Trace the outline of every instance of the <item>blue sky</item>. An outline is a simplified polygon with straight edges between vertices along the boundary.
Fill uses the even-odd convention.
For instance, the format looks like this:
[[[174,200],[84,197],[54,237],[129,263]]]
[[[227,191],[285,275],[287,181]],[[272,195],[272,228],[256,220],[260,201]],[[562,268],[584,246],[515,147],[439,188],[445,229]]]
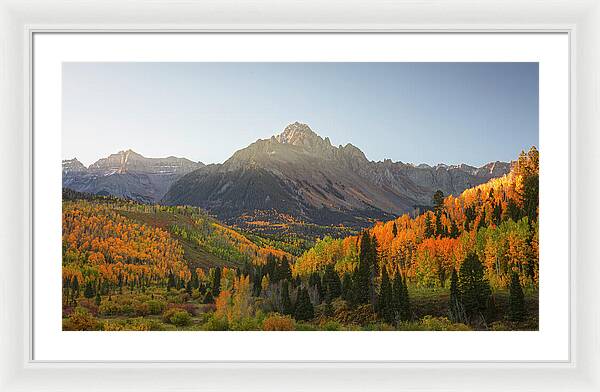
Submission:
[[[334,145],[351,143],[363,150],[369,159],[435,164],[440,163],[481,165],[490,161],[515,159],[520,151],[538,143],[538,63],[63,63],[62,154],[64,159],[76,157],[86,165],[112,153],[129,148],[149,157],[179,156],[206,163],[223,162],[237,150],[259,139],[280,133],[287,124],[297,121],[306,123],[322,137],[328,136]]]

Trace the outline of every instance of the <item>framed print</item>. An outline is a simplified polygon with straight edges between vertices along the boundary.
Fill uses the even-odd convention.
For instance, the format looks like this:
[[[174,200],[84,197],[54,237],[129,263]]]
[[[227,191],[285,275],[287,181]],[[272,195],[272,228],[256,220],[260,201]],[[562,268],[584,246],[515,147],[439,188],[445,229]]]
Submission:
[[[593,372],[600,351],[593,337],[597,296],[592,288],[599,271],[593,263],[594,182],[585,167],[593,167],[597,140],[591,129],[596,122],[597,9],[593,3],[547,7],[547,15],[561,15],[554,26],[526,25],[516,28],[403,28],[395,23],[367,28],[351,15],[351,29],[336,24],[298,28],[274,24],[268,15],[253,20],[263,25],[178,25],[113,27],[40,25],[40,8],[8,3],[5,22],[7,56],[3,112],[7,126],[3,141],[10,190],[3,195],[3,250],[8,269],[3,281],[4,296],[2,381],[8,389],[74,389],[106,373],[98,389],[139,388],[278,389],[329,389],[345,378],[344,388],[413,389],[558,389],[593,390],[599,386]],[[148,14],[149,22],[169,19],[210,6],[186,4],[171,8],[157,2]],[[89,4],[117,18],[130,12],[127,6]],[[418,8],[407,3],[397,8],[424,20]],[[504,22],[521,12],[508,6]],[[451,21],[466,5],[456,2]],[[491,21],[494,7],[480,13]],[[370,9],[383,11],[389,6],[377,3]]]
[[[33,252],[62,259],[62,263],[33,263],[34,296],[33,359],[192,360],[414,360],[435,359],[568,361],[568,34],[459,35],[437,34],[273,34],[254,36],[239,34],[38,34],[33,35],[34,125],[33,211],[45,211],[44,218],[34,218]],[[422,348],[433,339],[442,339],[448,349]],[[554,206],[554,222],[542,219],[545,204]],[[563,254],[563,263],[543,262],[549,254]],[[393,341],[404,350],[386,351],[383,341]],[[259,349],[275,339],[283,342],[267,352]],[[195,332],[199,338],[185,345],[176,343]],[[308,341],[319,341],[323,351],[313,352]],[[41,287],[55,286],[56,299]],[[167,356],[155,346],[173,347]],[[61,167],[46,164],[60,157]],[[474,338],[482,342],[465,349]],[[555,99],[539,100],[540,93]]]

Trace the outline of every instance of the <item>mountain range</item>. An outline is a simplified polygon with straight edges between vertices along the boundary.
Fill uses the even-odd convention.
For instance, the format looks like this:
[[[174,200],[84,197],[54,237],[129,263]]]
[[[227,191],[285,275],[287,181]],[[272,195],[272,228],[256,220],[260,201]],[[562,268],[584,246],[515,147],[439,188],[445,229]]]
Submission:
[[[383,219],[428,207],[435,191],[440,190],[446,195],[457,195],[467,189],[509,172],[511,164],[506,162],[493,162],[480,167],[465,165],[416,165],[388,160],[376,162],[368,160],[364,153],[352,144],[333,146],[328,137],[322,138],[307,125],[297,122],[287,126],[281,133],[268,139],[260,139],[235,153],[223,163],[206,165],[181,158],[146,158],[130,150],[117,153],[98,161],[87,168],[75,159],[63,161],[63,186],[77,191],[99,194],[109,194],[141,201],[171,205],[191,205],[205,208],[225,222],[236,224],[247,224],[259,219],[272,222],[289,219],[321,225],[367,226],[375,219]]]
[[[184,158],[171,157],[163,158],[147,158],[131,150],[125,150],[101,159],[86,168],[78,159],[63,160],[62,164],[63,182],[63,187],[77,191],[101,195],[112,195],[145,203],[158,203],[163,197],[173,182],[185,174],[204,166],[202,162],[194,162]]]

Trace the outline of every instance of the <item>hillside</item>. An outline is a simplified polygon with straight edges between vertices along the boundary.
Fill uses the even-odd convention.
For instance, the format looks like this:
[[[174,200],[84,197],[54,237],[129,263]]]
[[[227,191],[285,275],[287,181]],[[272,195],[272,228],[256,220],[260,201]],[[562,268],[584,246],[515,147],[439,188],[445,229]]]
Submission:
[[[246,263],[264,264],[269,255],[280,257],[292,257],[289,253],[271,246],[269,241],[254,235],[251,240],[244,235],[218,222],[199,209],[191,207],[171,207],[151,206],[115,198],[98,197],[87,194],[73,194],[67,191],[66,195],[71,200],[63,201],[63,239],[66,251],[65,255],[75,256],[78,265],[89,265],[92,252],[100,252],[108,264],[121,262],[125,264],[146,265],[147,257],[132,256],[133,252],[147,253],[136,241],[140,242],[149,247],[160,246],[154,241],[163,237],[175,250],[161,253],[179,253],[177,260],[190,271],[200,268],[206,270],[217,267],[240,267]],[[144,239],[139,237],[149,232],[157,236]],[[105,246],[98,247],[94,240],[107,241]],[[166,270],[174,269],[165,260]],[[157,261],[155,256],[152,261]]]

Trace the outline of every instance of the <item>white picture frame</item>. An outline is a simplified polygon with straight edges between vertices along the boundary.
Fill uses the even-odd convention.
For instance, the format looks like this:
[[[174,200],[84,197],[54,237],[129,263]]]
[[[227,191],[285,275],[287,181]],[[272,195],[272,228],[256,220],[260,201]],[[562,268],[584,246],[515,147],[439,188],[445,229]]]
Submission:
[[[5,267],[0,275],[1,292],[0,321],[0,385],[2,390],[142,390],[193,389],[224,390],[316,390],[337,388],[347,390],[545,390],[599,390],[600,381],[596,371],[600,367],[599,310],[600,299],[595,284],[600,276],[599,267],[595,264],[594,229],[600,213],[593,203],[599,187],[590,168],[598,167],[600,142],[595,132],[599,125],[600,7],[597,1],[565,1],[546,4],[531,0],[508,2],[496,0],[479,4],[457,0],[441,3],[387,2],[381,1],[343,4],[343,13],[332,4],[314,2],[281,4],[271,0],[248,4],[209,2],[184,2],[180,3],[131,1],[111,2],[93,0],[80,4],[67,2],[34,0],[30,2],[6,1],[0,3],[0,121],[2,125],[0,144],[0,167],[4,168],[5,189],[0,196],[0,259]],[[30,282],[28,272],[31,231],[30,190],[30,77],[31,33],[41,31],[177,31],[238,31],[257,32],[280,31],[312,32],[319,31],[389,31],[508,32],[512,31],[569,32],[571,41],[571,318],[571,360],[563,363],[480,363],[475,362],[361,363],[223,362],[219,363],[115,362],[34,362],[30,360],[29,321]]]

